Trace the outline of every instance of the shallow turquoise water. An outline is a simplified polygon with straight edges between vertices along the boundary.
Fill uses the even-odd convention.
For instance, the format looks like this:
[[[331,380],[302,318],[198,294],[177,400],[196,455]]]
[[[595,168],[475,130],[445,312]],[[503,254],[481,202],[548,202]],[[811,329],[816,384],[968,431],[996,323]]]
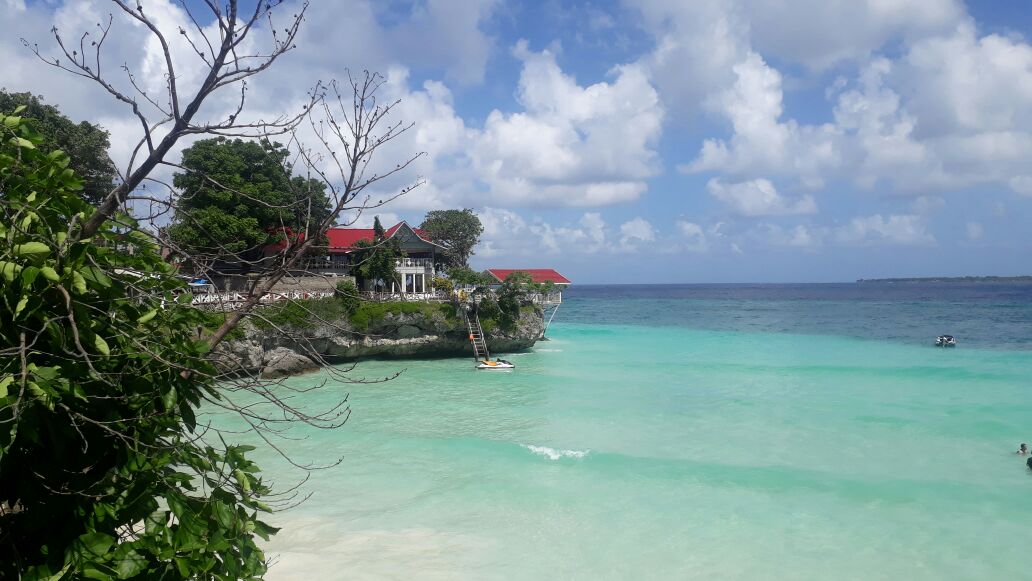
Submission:
[[[1032,440],[1032,351],[973,349],[937,350],[924,344],[833,335],[701,330],[678,325],[610,324],[603,321],[557,323],[533,352],[508,357],[519,367],[514,373],[475,372],[466,359],[362,363],[351,376],[373,378],[404,368],[400,378],[381,384],[332,386],[305,397],[315,410],[349,391],[354,412],[346,427],[337,431],[295,430],[285,446],[298,460],[344,460],[337,468],[314,472],[305,487],[313,498],[273,520],[285,528],[267,547],[278,558],[269,579],[684,579],[1025,579],[1032,529],[1032,476],[1012,452],[1021,440]],[[266,448],[259,455],[268,473],[283,487],[300,476]],[[571,320],[600,305],[571,302]],[[291,378],[294,386],[313,385],[326,376]]]

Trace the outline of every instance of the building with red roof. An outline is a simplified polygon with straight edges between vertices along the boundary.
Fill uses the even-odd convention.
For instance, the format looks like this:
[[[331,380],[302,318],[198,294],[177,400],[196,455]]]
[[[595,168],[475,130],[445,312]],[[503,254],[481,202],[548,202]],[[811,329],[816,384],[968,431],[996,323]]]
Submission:
[[[545,283],[550,282],[556,285],[569,286],[572,282],[554,269],[501,269],[493,268],[486,271],[499,282],[503,282],[507,277],[514,273],[519,272],[529,274],[533,283]]]
[[[397,269],[401,281],[390,284],[391,292],[400,292],[406,294],[422,294],[430,292],[432,278],[439,268],[443,258],[444,247],[432,241],[426,232],[421,229],[411,227],[403,221],[383,231],[386,239],[396,241],[403,253],[403,257],[399,259]],[[363,243],[372,244],[376,238],[374,228],[360,228],[334,227],[326,231],[327,244],[319,254],[313,256],[306,261],[306,271],[313,274],[322,275],[351,274],[354,267],[354,251],[360,249]]]

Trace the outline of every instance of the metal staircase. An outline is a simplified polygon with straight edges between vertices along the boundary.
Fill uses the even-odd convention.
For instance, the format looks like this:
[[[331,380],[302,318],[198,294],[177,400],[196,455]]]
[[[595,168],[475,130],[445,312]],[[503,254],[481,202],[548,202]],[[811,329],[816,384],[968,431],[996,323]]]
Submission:
[[[469,331],[469,337],[473,346],[474,356],[476,361],[485,361],[489,360],[489,354],[478,314],[474,307],[467,305],[463,305],[462,310],[467,323],[467,327]]]

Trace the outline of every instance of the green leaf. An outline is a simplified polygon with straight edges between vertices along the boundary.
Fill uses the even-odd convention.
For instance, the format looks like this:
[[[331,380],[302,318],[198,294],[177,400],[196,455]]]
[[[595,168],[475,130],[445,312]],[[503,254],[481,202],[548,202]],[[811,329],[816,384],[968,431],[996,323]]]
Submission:
[[[25,286],[31,286],[36,278],[41,273],[41,269],[34,266],[29,266],[24,268],[21,277],[23,282]]]
[[[143,324],[148,322],[154,318],[157,313],[157,309],[152,309],[137,319],[137,323]]]
[[[110,350],[108,345],[106,341],[99,335],[94,335],[94,344],[96,348],[99,352],[105,356],[110,356]]]
[[[26,295],[21,297],[21,298],[17,304],[14,313],[15,317],[24,309],[27,304],[29,297]]]
[[[87,290],[86,282],[83,276],[78,272],[72,271],[73,283],[73,290],[78,294],[85,294]]]
[[[29,140],[21,137],[15,137],[13,139],[16,145],[19,147],[30,149],[35,149],[35,145]]]
[[[255,521],[254,525],[255,527],[254,532],[264,540],[268,541],[271,536],[277,533],[281,529],[270,526],[261,521]]]
[[[84,578],[97,580],[98,581],[110,581],[114,578],[109,574],[100,570],[91,564],[87,564],[83,569],[82,574]]]
[[[112,283],[111,279],[99,268],[90,266],[83,269],[81,272],[83,276],[86,280],[94,282],[100,286],[108,289]]]
[[[215,501],[211,504],[212,510],[217,521],[222,527],[228,528],[232,527],[234,520],[234,513],[232,509],[222,501]]]
[[[52,267],[46,266],[42,266],[39,270],[42,275],[48,280],[55,282],[59,281],[60,277],[56,271]]]
[[[50,248],[44,243],[34,241],[16,245],[13,250],[15,255],[32,258],[40,258],[44,257],[50,253]]]
[[[234,475],[241,487],[244,492],[250,492],[251,488],[250,480],[247,475],[243,470],[238,469],[234,471]]]
[[[8,396],[8,388],[14,380],[14,375],[5,375],[0,381],[0,398],[4,398]]]
[[[166,410],[170,410],[174,409],[177,399],[177,393],[175,387],[171,387],[170,389],[162,394],[162,402]]]
[[[7,282],[13,282],[16,275],[20,273],[22,269],[22,266],[13,262],[5,261],[0,261],[0,275],[1,273]]]
[[[127,579],[136,575],[145,570],[147,566],[147,562],[146,558],[138,553],[128,544],[122,544],[115,552],[114,560],[116,573],[119,579]]]
[[[116,541],[115,537],[99,532],[92,532],[81,535],[78,539],[77,542],[82,549],[84,557],[96,557],[103,556],[114,545]]]

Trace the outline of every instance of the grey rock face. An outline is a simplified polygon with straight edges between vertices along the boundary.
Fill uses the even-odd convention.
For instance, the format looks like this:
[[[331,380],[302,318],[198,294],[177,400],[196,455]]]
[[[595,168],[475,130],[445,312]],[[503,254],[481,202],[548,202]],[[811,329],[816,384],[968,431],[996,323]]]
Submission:
[[[283,347],[277,347],[265,353],[261,375],[267,378],[274,378],[298,374],[317,370],[320,366],[311,359],[293,350]]]
[[[219,367],[228,372],[259,372],[265,377],[279,377],[315,370],[325,360],[346,361],[374,357],[456,357],[473,356],[467,330],[461,325],[449,324],[443,314],[435,313],[429,316],[419,313],[401,314],[389,314],[380,321],[373,322],[365,332],[359,333],[346,320],[302,329],[262,330],[249,326],[245,328],[246,339],[223,342],[216,349]],[[488,347],[493,355],[527,350],[543,337],[544,329],[544,315],[539,309],[523,311],[513,329],[506,331],[499,329],[485,332]]]

